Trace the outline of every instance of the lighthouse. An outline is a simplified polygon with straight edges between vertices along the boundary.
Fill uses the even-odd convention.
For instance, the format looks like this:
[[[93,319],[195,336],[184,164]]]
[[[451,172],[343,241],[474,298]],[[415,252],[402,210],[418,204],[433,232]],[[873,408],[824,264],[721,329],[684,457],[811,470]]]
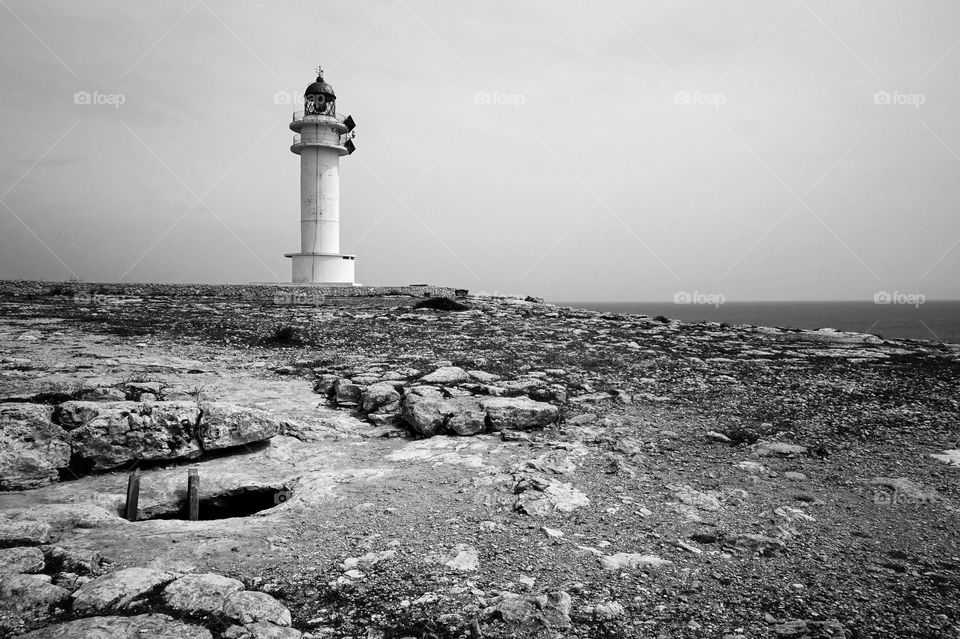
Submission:
[[[336,96],[332,86],[324,81],[322,69],[318,67],[316,80],[305,89],[303,111],[294,112],[290,127],[295,134],[290,150],[300,156],[300,190],[301,200],[300,223],[301,252],[284,254],[292,260],[292,281],[296,284],[312,284],[334,286],[355,286],[355,256],[341,254],[339,233],[340,215],[340,184],[339,167],[340,157],[351,154],[355,149],[353,142],[355,124],[351,116],[342,117],[336,113]]]

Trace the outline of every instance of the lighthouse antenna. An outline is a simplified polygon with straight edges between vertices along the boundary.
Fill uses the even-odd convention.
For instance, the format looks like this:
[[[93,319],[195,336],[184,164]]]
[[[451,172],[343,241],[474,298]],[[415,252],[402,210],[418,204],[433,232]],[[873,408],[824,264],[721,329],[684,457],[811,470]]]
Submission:
[[[322,78],[323,74],[323,71],[322,66],[318,65],[316,68],[318,78]]]

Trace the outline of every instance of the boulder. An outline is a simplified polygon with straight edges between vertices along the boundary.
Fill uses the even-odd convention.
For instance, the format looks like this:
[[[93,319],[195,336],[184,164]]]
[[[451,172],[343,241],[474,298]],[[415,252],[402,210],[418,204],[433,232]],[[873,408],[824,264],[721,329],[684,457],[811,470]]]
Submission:
[[[49,541],[51,526],[46,523],[29,520],[17,520],[13,521],[0,521],[0,548],[43,544]]]
[[[210,573],[203,574],[189,574],[174,580],[165,587],[162,593],[164,604],[170,609],[189,614],[213,614],[221,611],[228,595],[244,590],[244,584],[237,580]]]
[[[430,387],[414,387],[407,390],[401,412],[401,417],[412,429],[423,435],[432,436],[448,430],[461,435],[470,435],[484,432],[486,425],[486,413],[483,409],[479,400],[470,396],[447,398],[441,396]]]
[[[547,403],[535,401],[525,397],[491,397],[481,400],[481,404],[487,415],[487,420],[492,431],[500,431],[509,429],[516,430],[522,430],[549,425],[557,420],[559,413],[557,407]]]
[[[138,460],[166,460],[198,457],[201,453],[200,445],[194,435],[200,412],[196,404],[189,402],[161,402],[140,404],[133,402],[86,402],[84,406],[76,406],[76,402],[67,402],[66,414],[81,420],[92,415],[86,422],[69,432],[75,460],[96,470],[110,469]]]
[[[217,450],[270,439],[280,432],[281,423],[265,411],[223,402],[207,402],[202,405],[202,414],[200,418],[200,426],[197,433],[201,447],[205,450]]]
[[[50,406],[25,403],[0,403],[0,490],[21,490],[35,488],[58,481],[58,470],[69,465],[71,452],[68,434],[65,430],[51,421],[53,410]]]
[[[0,549],[0,574],[38,573],[42,571],[45,565],[43,552],[39,548],[33,547],[15,547],[13,548]]]
[[[369,386],[362,390],[361,401],[363,410],[368,413],[397,413],[400,409],[401,397],[393,385],[386,383],[377,383]]]
[[[264,593],[258,592],[242,591],[229,594],[222,609],[223,616],[243,624],[249,624],[257,622],[266,622],[281,626],[290,626],[292,621],[289,610],[272,597]]]
[[[147,568],[133,567],[106,574],[85,584],[73,593],[73,609],[78,612],[87,614],[127,608],[133,602],[148,596],[177,577],[173,573]]]
[[[167,615],[152,613],[127,617],[117,616],[105,616],[84,618],[54,625],[21,635],[20,639],[142,639],[149,637],[151,639],[212,639],[211,633],[203,627],[176,620]]]
[[[419,381],[429,384],[457,384],[469,380],[471,376],[464,369],[454,366],[443,366],[424,376]]]

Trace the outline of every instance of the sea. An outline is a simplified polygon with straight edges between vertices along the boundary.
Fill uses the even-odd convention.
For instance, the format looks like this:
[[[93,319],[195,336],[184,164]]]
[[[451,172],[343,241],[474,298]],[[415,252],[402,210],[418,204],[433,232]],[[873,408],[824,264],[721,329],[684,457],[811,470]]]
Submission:
[[[717,304],[684,304],[668,302],[574,302],[549,300],[558,305],[607,312],[663,316],[688,322],[709,321],[787,328],[815,329],[824,328],[875,334],[887,339],[915,339],[960,344],[960,301],[926,301],[910,304],[896,303],[882,304],[860,301],[740,302],[725,302]]]

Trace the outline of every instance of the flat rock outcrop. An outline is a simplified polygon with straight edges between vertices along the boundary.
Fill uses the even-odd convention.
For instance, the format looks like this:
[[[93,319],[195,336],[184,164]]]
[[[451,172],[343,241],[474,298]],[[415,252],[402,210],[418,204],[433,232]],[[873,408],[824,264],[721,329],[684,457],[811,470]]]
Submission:
[[[101,576],[83,585],[72,595],[74,611],[90,614],[128,608],[130,604],[151,594],[177,577],[174,573],[146,568],[133,567],[124,569]]]
[[[213,635],[207,629],[197,625],[179,621],[168,615],[151,613],[127,617],[123,616],[104,616],[79,619],[39,629],[22,635],[20,639],[92,639],[96,638],[125,639],[143,639],[147,637],[151,639],[212,639]]]

